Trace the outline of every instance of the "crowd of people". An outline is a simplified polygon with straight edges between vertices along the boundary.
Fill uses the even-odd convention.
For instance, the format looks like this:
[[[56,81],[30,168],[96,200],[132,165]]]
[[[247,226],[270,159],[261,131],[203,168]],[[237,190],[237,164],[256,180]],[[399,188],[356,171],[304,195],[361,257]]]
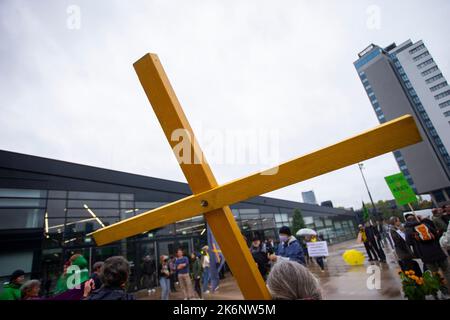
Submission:
[[[447,296],[450,288],[450,269],[448,259],[450,255],[450,232],[449,228],[450,214],[450,204],[439,208],[433,208],[431,217],[425,216],[412,212],[404,213],[405,223],[402,223],[398,217],[392,217],[389,222],[391,227],[389,235],[394,243],[395,250],[401,270],[406,271],[413,270],[417,276],[421,276],[423,272],[427,270],[440,273],[446,281],[446,285],[441,287],[441,292]],[[422,262],[422,269],[416,260],[418,259]]]
[[[450,270],[448,260],[450,253],[449,227],[450,213],[450,205],[446,205],[442,207],[432,209],[432,217],[420,212],[416,214],[414,211],[404,213],[404,222],[398,217],[394,216],[389,219],[388,224],[378,221],[375,223],[368,221],[363,225],[359,225],[359,229],[358,240],[363,243],[370,261],[378,261],[382,263],[386,263],[386,256],[383,249],[386,249],[389,245],[393,248],[401,270],[404,271],[413,271],[418,276],[422,276],[423,272],[427,270],[441,274],[447,285],[440,288],[444,296],[448,295],[450,280]],[[416,261],[418,260],[422,262],[422,266]]]
[[[63,271],[57,282],[53,295],[46,297],[40,296],[41,288],[41,281],[34,279],[25,281],[25,273],[22,269],[13,272],[8,283],[4,285],[0,300],[135,300],[134,295],[127,292],[127,285],[130,275],[130,264],[123,256],[114,256],[102,261],[95,262],[92,268],[92,274],[89,273],[87,260],[80,254],[73,254],[63,266]],[[249,249],[274,299],[321,299],[319,283],[316,277],[305,267],[306,263],[305,256],[302,245],[292,234],[289,228],[285,226],[279,230],[280,241],[278,245],[271,239],[263,240],[255,233]],[[211,262],[208,246],[203,246],[199,253],[192,252],[188,257],[182,248],[178,249],[173,257],[161,255],[159,259],[158,268],[154,268],[150,257],[146,256],[142,265],[142,282],[148,289],[149,294],[155,292],[156,285],[155,276],[156,274],[161,290],[161,300],[168,300],[171,292],[176,291],[176,285],[180,286],[184,299],[202,299],[204,295],[219,290],[218,277],[214,277],[211,273]]]
[[[441,273],[446,280],[446,286],[442,285],[441,292],[445,295],[449,293],[450,273],[448,258],[450,251],[449,228],[450,204],[444,207],[432,209],[433,217],[428,217],[409,212],[404,215],[404,224],[399,217],[390,217],[389,224],[368,222],[359,226],[358,240],[363,243],[370,261],[386,262],[385,249],[390,245],[394,251],[401,269],[405,271],[412,270],[419,276],[426,270]],[[64,270],[58,281],[53,295],[49,297],[40,297],[41,282],[34,279],[25,282],[25,271],[17,270],[12,273],[9,283],[5,284],[0,299],[13,300],[134,300],[134,296],[126,291],[130,273],[130,264],[124,257],[116,256],[94,263],[91,275],[86,260],[81,254],[74,254],[64,265]],[[272,238],[264,239],[257,233],[253,234],[249,250],[259,271],[264,279],[273,299],[285,299],[292,300],[301,299],[322,300],[322,294],[318,279],[310,271],[307,266],[313,261],[307,254],[306,243],[324,240],[319,236],[311,235],[298,240],[292,233],[289,227],[284,226],[279,229],[279,241],[275,242]],[[208,246],[203,246],[199,252],[193,252],[188,255],[179,247],[174,256],[160,255],[157,265],[146,255],[142,267],[142,280],[149,293],[154,293],[158,282],[161,288],[160,292],[162,300],[169,300],[171,292],[176,291],[176,285],[181,288],[184,299],[202,299],[206,295],[219,289],[218,277],[212,274],[211,261]],[[325,268],[324,257],[313,257],[321,270]],[[213,269],[218,273],[217,266]],[[417,262],[420,258],[422,265]]]

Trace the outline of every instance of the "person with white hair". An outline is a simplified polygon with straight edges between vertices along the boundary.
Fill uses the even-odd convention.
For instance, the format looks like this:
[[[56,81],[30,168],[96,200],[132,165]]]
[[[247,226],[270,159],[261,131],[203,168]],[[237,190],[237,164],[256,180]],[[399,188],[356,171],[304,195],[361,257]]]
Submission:
[[[322,293],[318,279],[304,266],[301,264],[293,261],[281,260],[273,266],[267,280],[267,286],[271,295],[273,300],[322,300]]]
[[[20,289],[22,298],[22,300],[39,300],[39,294],[41,286],[41,282],[38,280],[30,280],[28,281],[27,281],[22,285]]]

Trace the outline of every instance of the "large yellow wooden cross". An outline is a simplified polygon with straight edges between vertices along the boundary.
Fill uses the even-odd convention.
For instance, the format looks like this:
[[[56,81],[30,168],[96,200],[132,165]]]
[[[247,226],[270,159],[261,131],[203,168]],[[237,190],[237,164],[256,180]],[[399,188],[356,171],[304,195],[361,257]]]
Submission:
[[[296,183],[421,141],[421,138],[412,116],[406,115],[338,143],[281,164],[276,167],[250,175],[222,185],[218,184],[200,148],[190,125],[185,115],[156,54],[147,54],[133,64],[138,77],[162,127],[166,137],[179,160],[180,166],[191,188],[193,195],[98,230],[92,233],[97,245],[102,245],[202,214],[209,225],[238,284],[245,299],[270,299],[270,295],[260,274],[231,211],[228,205]],[[191,161],[181,161],[179,153],[174,150],[179,141],[172,139],[172,134],[180,129],[184,131],[190,150],[183,150],[183,153],[191,151]]]

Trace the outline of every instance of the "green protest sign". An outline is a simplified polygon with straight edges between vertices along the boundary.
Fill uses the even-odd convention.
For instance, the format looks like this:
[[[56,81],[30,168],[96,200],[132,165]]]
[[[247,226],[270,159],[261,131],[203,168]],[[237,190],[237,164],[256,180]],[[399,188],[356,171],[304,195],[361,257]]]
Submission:
[[[390,176],[385,177],[385,180],[394,197],[396,201],[399,205],[404,205],[418,201],[415,193],[402,173],[398,173]]]

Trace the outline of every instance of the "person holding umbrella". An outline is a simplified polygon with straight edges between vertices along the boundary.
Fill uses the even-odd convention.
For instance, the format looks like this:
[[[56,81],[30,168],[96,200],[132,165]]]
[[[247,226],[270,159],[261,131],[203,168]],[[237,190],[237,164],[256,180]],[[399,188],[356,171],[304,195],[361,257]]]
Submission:
[[[299,230],[298,230],[296,234],[297,237],[300,238],[300,242],[304,252],[305,256],[306,264],[308,265],[313,262],[313,258],[309,256],[309,253],[307,247],[307,242],[309,242],[308,238],[312,236],[316,235],[316,233],[313,229],[307,228],[303,228]]]

